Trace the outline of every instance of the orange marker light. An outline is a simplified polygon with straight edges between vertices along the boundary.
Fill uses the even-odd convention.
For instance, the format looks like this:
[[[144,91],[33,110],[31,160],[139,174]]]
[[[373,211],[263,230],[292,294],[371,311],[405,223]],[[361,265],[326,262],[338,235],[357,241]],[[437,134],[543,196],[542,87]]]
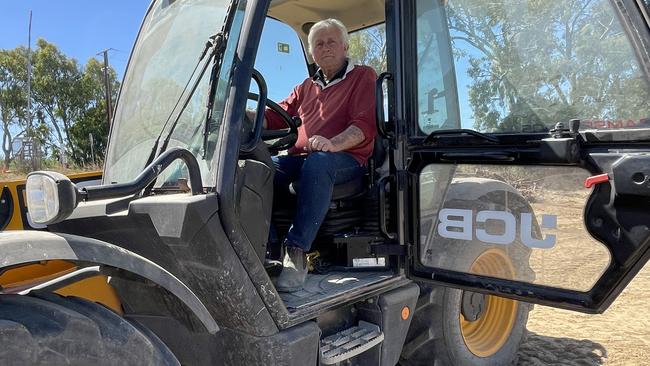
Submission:
[[[407,320],[409,318],[410,314],[410,310],[408,306],[404,306],[401,312],[401,316],[403,320]]]

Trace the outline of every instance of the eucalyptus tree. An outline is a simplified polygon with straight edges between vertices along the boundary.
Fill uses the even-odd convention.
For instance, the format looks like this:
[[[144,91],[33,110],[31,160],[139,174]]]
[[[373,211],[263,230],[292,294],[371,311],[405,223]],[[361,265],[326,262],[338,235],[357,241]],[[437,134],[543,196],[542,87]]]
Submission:
[[[2,148],[4,157],[3,161],[4,169],[8,169],[11,163],[14,158],[12,148],[15,137],[24,133],[26,126],[26,119],[27,93],[25,88],[27,79],[26,68],[27,60],[25,48],[18,48],[11,50],[0,50],[0,122],[2,125]]]

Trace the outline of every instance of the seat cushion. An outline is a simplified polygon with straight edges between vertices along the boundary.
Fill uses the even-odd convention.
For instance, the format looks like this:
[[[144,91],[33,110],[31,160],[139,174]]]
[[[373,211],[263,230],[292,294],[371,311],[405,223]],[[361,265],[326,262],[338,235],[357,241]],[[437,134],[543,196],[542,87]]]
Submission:
[[[358,178],[351,181],[335,185],[333,188],[332,201],[334,201],[353,197],[362,193],[365,191],[365,177],[362,176]],[[290,190],[292,194],[297,194],[300,189],[300,181],[295,181],[290,186]]]

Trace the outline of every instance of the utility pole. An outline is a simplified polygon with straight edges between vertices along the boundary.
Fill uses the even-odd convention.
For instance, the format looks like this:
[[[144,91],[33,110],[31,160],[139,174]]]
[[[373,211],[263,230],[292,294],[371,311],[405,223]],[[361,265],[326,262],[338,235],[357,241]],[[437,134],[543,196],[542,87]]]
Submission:
[[[31,41],[32,19],[32,12],[30,9],[29,17],[28,44],[27,76],[27,140],[31,143],[32,149],[31,147],[30,166],[31,170],[37,170],[36,154],[37,154],[36,150],[35,137],[33,133],[32,120],[31,90],[31,76],[32,72],[31,51]]]
[[[31,114],[31,75],[32,71],[31,58],[31,39],[32,17],[32,11],[30,10],[29,18],[28,39],[28,50],[27,73],[27,112],[28,134],[31,134],[32,125]]]
[[[105,94],[106,109],[107,123],[110,128],[112,118],[111,113],[112,115],[111,100],[111,93],[108,73],[109,67],[108,55],[108,51],[115,49],[109,48],[104,50],[96,54],[98,55],[103,54],[104,62],[104,66],[103,70],[104,74]]]

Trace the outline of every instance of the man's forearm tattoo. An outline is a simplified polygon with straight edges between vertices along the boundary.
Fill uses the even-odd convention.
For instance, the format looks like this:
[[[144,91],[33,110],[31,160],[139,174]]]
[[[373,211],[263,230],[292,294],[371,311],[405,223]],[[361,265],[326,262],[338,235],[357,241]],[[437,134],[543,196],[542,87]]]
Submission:
[[[365,137],[362,130],[355,126],[350,126],[344,131],[331,139],[332,144],[338,147],[339,151],[345,150],[354,147],[364,141]]]

